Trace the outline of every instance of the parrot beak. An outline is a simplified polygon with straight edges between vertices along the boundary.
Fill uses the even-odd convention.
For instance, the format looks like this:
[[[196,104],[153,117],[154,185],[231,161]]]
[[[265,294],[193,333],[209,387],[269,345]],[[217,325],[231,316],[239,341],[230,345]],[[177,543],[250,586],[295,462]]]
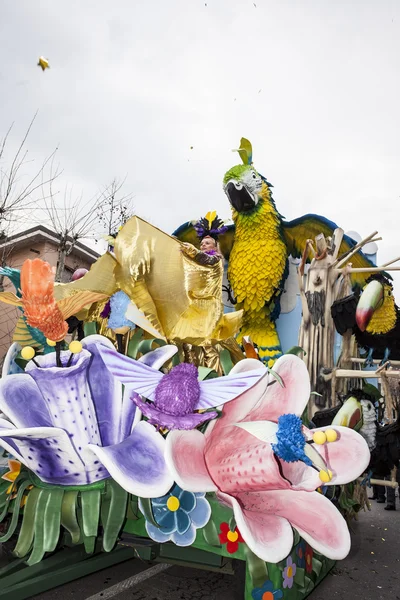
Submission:
[[[230,203],[234,209],[238,212],[246,212],[250,211],[255,208],[257,203],[254,199],[252,195],[247,189],[243,183],[237,180],[231,180],[227,182],[225,188],[225,192],[228,198]]]
[[[363,416],[361,403],[354,397],[349,397],[344,403],[335,417],[332,423],[332,426],[341,426],[348,427],[357,431],[360,429],[363,423]]]
[[[365,331],[376,309],[382,305],[384,296],[384,289],[381,283],[376,280],[372,280],[365,288],[358,303],[356,311],[356,321],[357,325],[361,331]]]

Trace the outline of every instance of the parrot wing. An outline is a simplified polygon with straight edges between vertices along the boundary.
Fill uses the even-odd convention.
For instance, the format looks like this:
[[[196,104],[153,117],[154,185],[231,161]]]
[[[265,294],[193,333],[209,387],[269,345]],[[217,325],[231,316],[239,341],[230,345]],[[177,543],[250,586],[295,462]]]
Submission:
[[[183,224],[174,231],[172,235],[182,242],[190,243],[199,249],[200,244],[200,240],[197,235],[194,225],[195,221],[190,221]],[[226,231],[218,236],[218,242],[222,253],[225,259],[228,260],[234,242],[235,226],[231,224],[227,226],[227,231]]]
[[[177,228],[171,235],[175,237],[180,241],[185,243],[189,243],[193,245],[199,249],[200,241],[195,230],[194,225],[195,221],[188,221]]]
[[[331,237],[334,231],[338,226],[333,222],[321,216],[313,214],[308,214],[289,222],[282,223],[284,236],[289,252],[293,258],[300,258],[306,245],[307,239],[313,239],[321,233],[326,237]],[[349,259],[355,268],[366,267],[376,267],[361,250]],[[356,244],[355,240],[344,234],[338,255],[339,257],[350,251]],[[357,284],[363,286],[371,273],[352,273],[351,278],[353,284]]]

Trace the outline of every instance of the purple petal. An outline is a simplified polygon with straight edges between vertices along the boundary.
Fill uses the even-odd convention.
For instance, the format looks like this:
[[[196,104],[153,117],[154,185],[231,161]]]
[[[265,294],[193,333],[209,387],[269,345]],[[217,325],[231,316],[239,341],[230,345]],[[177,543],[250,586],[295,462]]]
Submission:
[[[21,346],[15,341],[8,350],[3,362],[2,373],[1,377],[4,377],[11,374],[24,373],[24,371],[15,361],[15,359],[21,350]]]
[[[120,426],[120,441],[121,441],[128,437],[132,432],[133,427],[135,423],[140,421],[141,415],[135,404],[131,398],[131,390],[126,386],[123,392],[123,398],[121,411]]]
[[[154,498],[162,496],[167,493],[174,483],[172,477],[169,473],[164,458],[165,439],[147,422],[142,421],[134,429],[131,435],[122,442],[116,445],[102,448],[94,445],[89,445],[84,452],[84,457],[94,453],[121,487],[130,493],[145,498]]]
[[[148,419],[151,424],[157,425],[170,430],[178,429],[181,430],[190,430],[195,428],[209,420],[217,417],[218,413],[216,412],[194,413],[183,415],[173,415],[162,411],[152,404],[144,402],[135,392],[131,398],[143,414]]]
[[[66,432],[60,429],[47,427],[38,427],[36,428],[12,429],[0,428],[0,444],[32,471],[44,482],[59,485],[83,485],[88,483],[88,477],[82,461],[76,452]]]
[[[220,406],[230,401],[239,396],[255,385],[260,379],[269,373],[264,366],[257,370],[253,370],[213,379],[199,382],[201,391],[200,399],[195,409],[203,409]]]
[[[82,340],[82,344],[91,353],[91,359],[88,374],[88,382],[97,417],[97,423],[100,431],[101,445],[106,446],[116,444],[122,440],[121,425],[122,385],[113,376],[111,372],[106,368],[98,347],[113,349],[112,342],[103,336],[97,335],[92,335]]]
[[[109,371],[113,374],[116,379],[122,383],[128,386],[133,390],[149,399],[153,400],[155,389],[162,378],[163,374],[156,370],[140,362],[120,354],[113,349],[99,345],[99,351],[104,363]]]
[[[177,353],[178,349],[175,345],[165,345],[154,350],[140,357],[138,361],[156,370],[158,370],[169,360]]]
[[[47,404],[34,380],[25,374],[7,375],[0,382],[0,409],[18,428],[33,427],[52,427],[53,424]]]
[[[85,349],[75,356],[70,367],[57,368],[53,365],[55,361],[54,353],[35,358],[40,363],[40,368],[29,362],[26,368],[28,373],[35,381],[48,406],[49,411],[53,426],[62,428],[69,433],[78,452],[89,443],[100,444],[100,436],[95,408],[88,383],[88,371],[92,355]],[[66,365],[71,352],[61,352],[61,361]]]

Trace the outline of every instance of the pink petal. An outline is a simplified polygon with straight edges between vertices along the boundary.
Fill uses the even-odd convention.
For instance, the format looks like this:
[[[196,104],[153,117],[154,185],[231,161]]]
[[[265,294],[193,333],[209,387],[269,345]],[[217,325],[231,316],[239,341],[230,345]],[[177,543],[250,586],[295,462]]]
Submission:
[[[291,484],[292,490],[310,491],[314,491],[322,485],[318,472],[313,468],[307,465],[301,461],[297,461],[292,463],[288,463],[280,459],[281,470],[283,475]]]
[[[217,487],[212,480],[207,469],[204,457],[205,443],[206,441],[204,436],[200,431],[196,430],[184,431],[176,430],[170,432],[166,439],[165,460],[169,470],[175,481],[182,489],[193,492],[206,492],[217,491]]]
[[[279,416],[286,413],[302,414],[310,396],[310,385],[308,372],[303,360],[293,355],[283,355],[275,364],[273,369],[283,380],[285,387],[282,387],[278,381],[271,374],[267,377],[262,378],[256,385],[233,401],[224,406],[222,416],[214,427],[213,434],[222,435],[221,429],[231,424],[242,421],[267,420],[277,422]],[[259,368],[258,361],[251,359],[238,362],[231,372],[237,373],[245,370]]]
[[[332,485],[349,483],[358,478],[368,467],[370,460],[370,454],[367,443],[362,436],[353,430],[346,427],[337,426],[333,427],[328,427],[312,430],[311,434],[317,431],[325,431],[328,429],[334,429],[339,434],[338,441],[319,445],[314,445],[325,461],[333,474],[333,478],[330,483]]]
[[[346,522],[331,501],[317,492],[280,490],[278,491],[267,491],[260,493],[238,494],[237,498],[245,512],[250,511],[261,515],[270,514],[287,519],[299,533],[316,551],[333,560],[343,560],[350,551],[350,535]]]
[[[218,420],[218,425],[217,429],[245,419],[259,399],[263,395],[267,389],[271,376],[268,374],[249,390],[227,404],[223,407],[223,417]],[[253,359],[244,359],[235,365],[230,372],[229,376],[250,371],[256,371],[260,369],[260,361]],[[267,369],[265,369],[267,374]]]
[[[305,364],[301,359],[294,355],[283,355],[275,364],[273,369],[281,378],[284,384],[284,389],[278,381],[269,387],[265,397],[260,398],[259,402],[255,405],[250,414],[251,420],[267,420],[276,422],[281,415],[286,414],[294,414],[301,416],[308,402],[310,395],[310,384],[309,375]]]
[[[233,497],[226,494],[219,493],[218,498],[226,505],[230,505],[233,509],[237,526],[245,542],[253,553],[266,562],[275,563],[279,562],[288,556],[292,547],[293,541],[293,531],[288,521],[284,518],[271,514],[267,514],[260,511],[250,511],[242,508],[240,503]]]
[[[235,426],[222,428],[222,435],[218,436],[213,435],[207,438],[205,453],[205,457],[207,468],[213,480],[220,490],[229,494],[234,492],[257,491],[268,489],[289,489],[290,485],[282,476],[276,459],[270,444],[262,442],[248,432]]]

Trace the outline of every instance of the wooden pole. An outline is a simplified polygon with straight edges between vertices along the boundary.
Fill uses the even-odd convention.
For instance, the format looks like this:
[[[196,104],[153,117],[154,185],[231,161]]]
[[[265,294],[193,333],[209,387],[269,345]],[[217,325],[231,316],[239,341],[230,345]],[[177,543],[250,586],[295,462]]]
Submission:
[[[384,268],[394,263],[399,261],[400,259],[400,257],[398,257],[382,265],[380,265],[380,268]]]
[[[350,250],[345,254],[340,257],[333,263],[332,263],[331,267],[336,267],[336,265],[339,267],[346,262],[359,250],[366,244],[369,242],[374,241],[373,239],[378,233],[378,231],[375,231],[367,237],[362,240],[357,244]]]
[[[371,485],[375,485],[389,487],[395,488],[395,489],[399,487],[399,484],[395,481],[388,481],[384,480],[370,479],[370,483]],[[356,480],[360,483],[361,483],[365,480],[361,477]]]
[[[381,378],[381,373],[376,371],[365,371],[342,369],[336,369],[331,372],[325,374],[321,372],[321,377],[326,381],[330,381],[334,376],[337,378],[342,378],[346,377],[353,378],[363,378],[367,379]],[[391,378],[400,378],[400,371],[389,371],[385,371],[385,376]]]
[[[352,363],[359,364],[363,364],[365,363],[365,359],[361,358],[353,357],[349,359]],[[390,360],[390,365],[393,366],[400,366],[400,360]],[[374,359],[373,362],[375,365],[379,365],[381,361],[382,360],[376,359]]]
[[[355,268],[349,266],[347,267],[346,268],[347,272],[352,273],[369,273],[387,271],[400,271],[400,267],[392,267],[385,269],[387,268],[379,267],[370,267],[372,268],[367,267]],[[338,268],[338,272],[343,270]]]

